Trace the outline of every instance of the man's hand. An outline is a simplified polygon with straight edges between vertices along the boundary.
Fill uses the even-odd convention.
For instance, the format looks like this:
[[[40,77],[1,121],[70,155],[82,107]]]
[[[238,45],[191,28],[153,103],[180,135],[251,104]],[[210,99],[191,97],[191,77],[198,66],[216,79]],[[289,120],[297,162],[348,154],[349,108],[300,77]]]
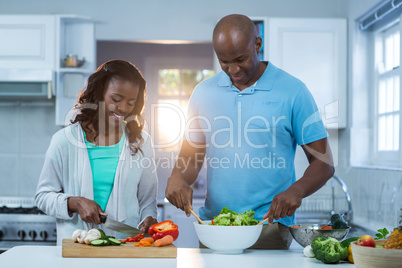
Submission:
[[[154,218],[150,216],[148,216],[139,226],[139,228],[143,233],[147,233],[150,226],[151,226],[157,223],[157,220]]]
[[[186,212],[186,214],[189,218],[191,212],[193,191],[191,187],[179,176],[175,176],[173,175],[169,178],[165,192],[166,197],[169,201],[172,204],[178,208]]]
[[[90,223],[101,224],[100,218],[99,215],[102,215],[107,216],[107,215],[95,201],[82,197],[69,197],[67,201],[68,203],[68,210],[71,212],[78,212],[79,214],[81,219],[85,222]]]
[[[169,202],[178,208],[184,210],[186,214],[188,218],[191,213],[193,191],[190,186],[194,183],[203,164],[206,151],[206,147],[205,143],[199,143],[183,140],[179,156],[171,175],[168,180],[165,195]]]
[[[273,219],[278,220],[287,216],[290,216],[294,214],[296,209],[301,206],[302,199],[312,194],[322,187],[333,175],[335,171],[331,152],[327,138],[322,139],[308,144],[302,145],[304,151],[309,162],[309,165],[301,178],[294,183],[285,191],[275,196],[268,211],[264,216],[264,219],[268,217],[268,222],[272,225]]]
[[[300,207],[302,200],[302,193],[295,188],[297,187],[290,188],[283,192],[276,195],[273,199],[270,207],[267,213],[262,218],[268,218],[268,223],[271,224],[273,223],[273,219],[278,220],[287,216],[292,216],[297,208]]]

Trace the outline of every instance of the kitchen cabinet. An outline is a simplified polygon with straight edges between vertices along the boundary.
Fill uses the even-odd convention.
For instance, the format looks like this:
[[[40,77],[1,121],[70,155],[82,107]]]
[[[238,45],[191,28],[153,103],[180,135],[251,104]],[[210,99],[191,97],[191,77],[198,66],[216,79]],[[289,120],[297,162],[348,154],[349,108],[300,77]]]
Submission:
[[[0,15],[0,68],[7,70],[1,72],[19,77],[14,81],[25,82],[23,75],[30,74],[37,72],[46,73],[51,72],[49,81],[48,98],[55,96],[55,125],[68,125],[71,117],[78,93],[84,87],[88,77],[96,68],[96,47],[94,22],[86,17],[71,15]],[[68,55],[74,55],[83,63],[73,67],[67,67],[65,60]],[[34,94],[25,93],[29,88],[25,85],[24,97],[30,97]],[[42,87],[37,95],[41,96],[46,95]],[[2,95],[18,95],[6,92]]]
[[[320,111],[322,119],[327,129],[335,129],[346,128],[347,124],[346,76],[347,68],[347,26],[346,19],[315,19],[305,18],[301,19],[279,18],[269,18],[265,27],[265,37],[264,44],[266,49],[264,57],[278,67],[298,78],[306,84],[313,96]]]
[[[174,243],[177,247],[188,248],[198,248],[199,244],[198,240],[193,224],[197,219],[191,215],[191,216],[187,218],[186,213],[169,203],[164,203],[164,211],[163,209],[164,216],[164,220],[172,220],[175,224],[179,226],[179,236]],[[204,205],[204,199],[193,199],[192,207],[194,212],[198,214],[199,208]]]
[[[1,68],[8,68],[12,69],[17,68],[30,69],[34,68],[51,69],[55,68],[55,48],[54,43],[56,32],[56,18],[52,15],[0,15],[0,34],[1,38],[0,47],[0,64]]]
[[[57,15],[56,53],[56,77],[57,77],[55,94],[56,98],[56,125],[68,125],[72,116],[74,106],[77,100],[77,94],[84,88],[89,75],[96,69],[96,52],[95,29],[94,22],[88,18],[72,15]],[[68,67],[65,62],[67,55],[75,55],[82,66]]]

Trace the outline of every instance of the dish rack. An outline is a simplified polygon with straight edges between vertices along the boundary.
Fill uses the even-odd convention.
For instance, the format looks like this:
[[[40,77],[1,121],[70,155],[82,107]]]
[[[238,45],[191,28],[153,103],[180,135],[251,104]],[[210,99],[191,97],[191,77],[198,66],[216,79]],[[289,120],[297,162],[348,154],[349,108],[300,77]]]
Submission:
[[[298,224],[307,224],[311,223],[318,224],[327,224],[333,214],[342,214],[345,220],[349,223],[351,223],[353,219],[353,214],[350,194],[347,186],[341,178],[335,175],[332,176],[322,188],[313,194],[303,199],[302,204],[296,211],[295,216]]]

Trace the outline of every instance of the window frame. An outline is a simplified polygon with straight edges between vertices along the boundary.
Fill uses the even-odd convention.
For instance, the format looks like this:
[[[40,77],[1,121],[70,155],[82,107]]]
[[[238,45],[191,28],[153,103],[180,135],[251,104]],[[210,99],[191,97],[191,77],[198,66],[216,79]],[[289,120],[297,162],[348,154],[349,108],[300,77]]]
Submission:
[[[402,79],[402,70],[401,66],[402,58],[401,48],[399,54],[399,67],[386,71],[380,74],[379,68],[380,64],[378,61],[377,53],[377,42],[382,42],[383,46],[382,53],[384,58],[384,50],[385,52],[384,44],[385,37],[395,33],[395,32],[399,31],[400,45],[400,49],[402,44],[402,20],[400,15],[396,20],[376,31],[373,35],[372,43],[373,45],[372,50],[374,73],[372,83],[373,81],[373,94],[371,107],[373,107],[371,112],[373,120],[373,129],[372,133],[373,137],[372,148],[372,164],[381,166],[398,167],[402,167],[402,134],[401,130],[402,122],[402,111],[401,107],[402,101],[402,89],[401,85]],[[395,151],[380,151],[378,148],[378,142],[379,128],[378,123],[380,115],[378,110],[379,108],[379,83],[382,78],[393,77],[399,74],[399,112],[389,112],[389,114],[395,113],[399,113],[399,148]]]

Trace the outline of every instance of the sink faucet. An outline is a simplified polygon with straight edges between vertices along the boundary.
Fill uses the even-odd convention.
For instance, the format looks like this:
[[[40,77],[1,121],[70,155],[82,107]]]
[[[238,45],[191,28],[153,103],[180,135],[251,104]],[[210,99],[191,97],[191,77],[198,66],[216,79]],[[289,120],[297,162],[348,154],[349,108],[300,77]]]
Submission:
[[[346,219],[345,220],[352,222],[353,220],[353,214],[351,201],[351,197],[347,186],[343,180],[337,176],[335,175],[334,174],[332,178],[339,183],[341,187],[345,194],[347,200],[348,206],[348,210],[346,211],[342,210],[341,213],[342,215],[343,213]],[[331,215],[335,214],[335,193],[334,188],[335,186],[333,180],[331,185],[332,189],[332,208]]]

